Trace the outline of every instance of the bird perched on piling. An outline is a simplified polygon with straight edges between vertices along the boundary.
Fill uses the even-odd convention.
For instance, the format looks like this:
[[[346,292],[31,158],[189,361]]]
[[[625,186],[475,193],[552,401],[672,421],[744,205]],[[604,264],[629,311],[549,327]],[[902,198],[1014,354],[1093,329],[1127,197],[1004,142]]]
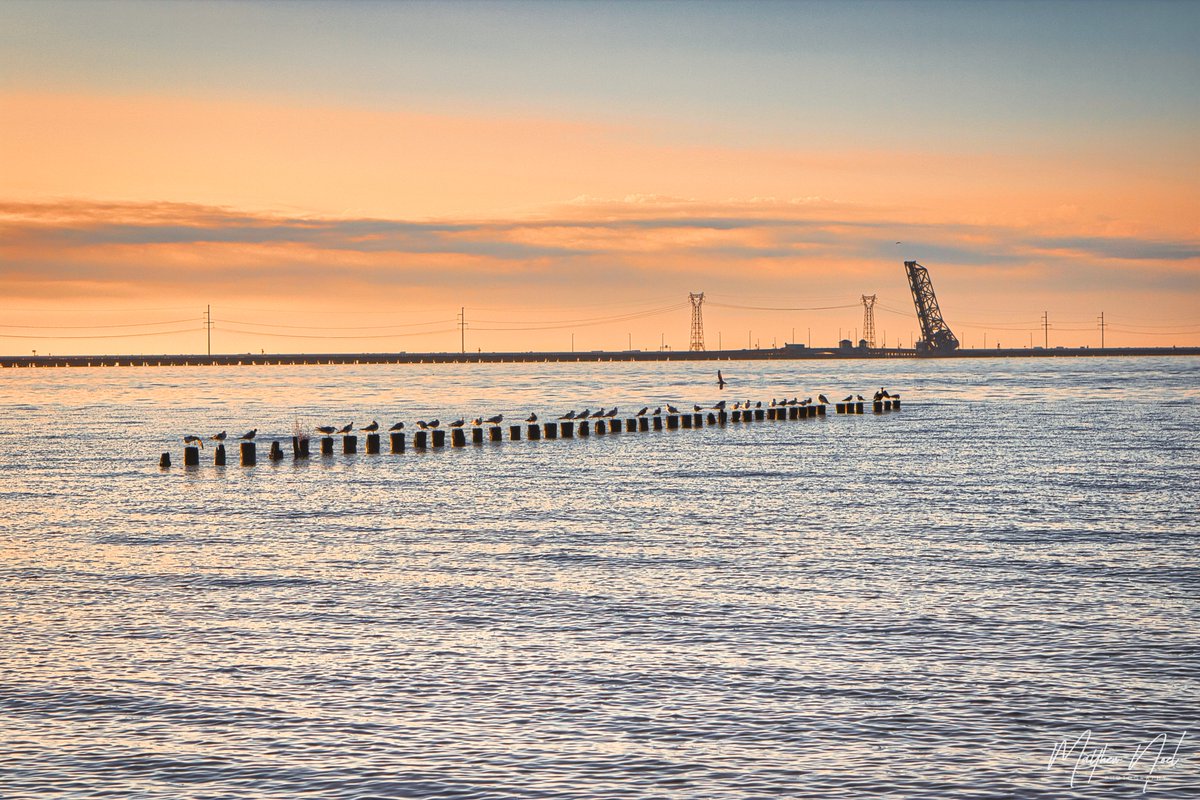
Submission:
[[[636,417],[642,417],[648,414],[649,408],[644,406],[640,411],[635,414]]]
[[[715,404],[712,408],[716,410],[721,410],[721,411],[725,410],[726,406],[726,401],[722,400]]]
[[[210,437],[210,439],[215,441],[222,442],[226,440],[227,436],[226,431],[222,431]]]
[[[325,435],[331,435],[335,433],[337,429],[333,426],[319,426],[315,428],[316,431]]]
[[[372,422],[364,427],[362,430],[369,433],[373,433],[379,430],[379,426],[378,421],[372,420]]]
[[[762,403],[763,402],[759,401],[757,402],[756,403],[755,408],[758,409],[762,408]]]
[[[571,420],[575,419],[576,415],[575,411],[571,410],[564,414],[559,417],[560,420]]]
[[[459,419],[449,423],[449,427],[454,428],[462,428],[465,424],[465,419]],[[478,425],[478,422],[474,423]]]
[[[655,416],[660,416],[662,411],[662,407],[656,407],[656,408],[653,412],[654,417]]]
[[[843,402],[850,402],[854,400],[854,395],[852,394],[845,398],[844,398]]]
[[[602,407],[595,412],[591,414],[591,419],[596,419],[603,418],[606,413]]]
[[[440,424],[440,420],[434,419],[427,423],[429,427],[434,429],[438,428]]]
[[[703,410],[699,405],[694,404],[693,409],[694,412],[699,412]]]
[[[580,420],[587,419],[591,413],[590,409],[585,409],[576,415],[576,419]]]
[[[483,424],[483,419],[479,417],[472,419],[472,425],[477,428]]]
[[[404,430],[405,424],[404,422],[397,422],[389,428],[389,432],[393,432],[400,431]]]
[[[503,420],[503,414],[498,414],[493,416],[486,419],[485,422],[494,425],[499,425]]]
[[[423,420],[418,420],[416,423],[421,430],[425,430],[429,427],[428,423]]]
[[[864,401],[864,397],[860,394],[858,395],[857,396],[857,400],[860,402]]]
[[[824,394],[818,394],[818,398],[821,404],[829,404],[830,401],[828,399]]]
[[[203,438],[197,435],[185,435],[183,438],[185,445],[196,444],[202,449],[203,447]]]
[[[538,418],[536,413],[532,413],[526,418],[525,422],[529,423],[533,423],[537,422]]]
[[[257,429],[253,429],[237,437],[241,440],[248,441],[252,441],[255,437],[257,433]]]
[[[352,422],[347,424],[337,431],[338,434],[343,435],[347,435],[353,430],[354,424]]]
[[[679,410],[675,407],[669,404],[667,406],[667,410],[669,414],[678,414]]]
[[[604,416],[609,418],[616,417],[619,411],[618,407],[614,407],[608,412]]]

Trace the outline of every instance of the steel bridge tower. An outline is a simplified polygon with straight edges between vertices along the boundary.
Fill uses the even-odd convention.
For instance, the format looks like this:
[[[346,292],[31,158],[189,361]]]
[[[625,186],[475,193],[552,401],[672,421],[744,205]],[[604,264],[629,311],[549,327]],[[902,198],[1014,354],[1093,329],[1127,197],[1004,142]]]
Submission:
[[[862,301],[864,308],[863,338],[867,343],[867,347],[871,349],[875,349],[875,329],[873,308],[877,298],[876,295],[867,296],[862,294]]]
[[[942,354],[950,352],[958,348],[960,343],[943,319],[927,269],[915,261],[904,261],[905,266],[921,330],[921,340],[916,343],[916,348],[919,354]]]
[[[705,351],[704,343],[702,313],[701,309],[704,299],[704,292],[699,293],[689,293],[689,299],[691,306],[691,320],[690,351]]]

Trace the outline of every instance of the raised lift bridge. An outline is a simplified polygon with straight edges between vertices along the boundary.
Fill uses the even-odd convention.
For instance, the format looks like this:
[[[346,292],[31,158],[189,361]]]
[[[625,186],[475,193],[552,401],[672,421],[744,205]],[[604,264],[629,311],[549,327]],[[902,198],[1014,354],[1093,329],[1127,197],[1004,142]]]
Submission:
[[[921,340],[916,343],[917,354],[943,354],[951,352],[958,348],[960,343],[942,317],[938,303],[927,269],[915,261],[905,261],[905,266],[921,330]]]

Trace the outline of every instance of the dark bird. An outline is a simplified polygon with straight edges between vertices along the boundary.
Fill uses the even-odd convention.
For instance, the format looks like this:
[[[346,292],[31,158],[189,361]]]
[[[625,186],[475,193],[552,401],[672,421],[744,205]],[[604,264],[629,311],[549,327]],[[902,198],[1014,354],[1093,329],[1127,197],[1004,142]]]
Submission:
[[[662,409],[661,407],[656,407],[656,408],[653,413],[654,416],[658,416],[661,415]]]
[[[854,400],[854,395],[852,394],[845,398],[844,398],[843,402],[849,402]]]
[[[857,396],[857,400],[861,402],[865,400],[864,399],[862,395],[860,394],[858,395]]]
[[[538,418],[536,413],[531,413],[528,418],[524,421],[528,423],[536,423]]]
[[[485,421],[490,424],[494,425],[498,425],[502,422],[503,418],[503,414],[499,414],[488,418]]]
[[[890,398],[894,400],[899,400],[901,396],[897,393],[891,393]]]
[[[891,395],[887,391],[885,388],[881,387],[879,391],[881,398],[886,399],[890,399]]]
[[[449,423],[449,427],[454,428],[462,428],[465,424],[465,419],[459,419]]]
[[[640,417],[644,416],[648,413],[649,409],[648,407],[644,407],[638,412],[637,412],[635,416]]]
[[[405,422],[399,422],[392,425],[389,429],[389,431],[402,431],[405,426]]]
[[[428,423],[422,420],[418,420],[416,423],[421,430],[425,430],[429,427]]]
[[[257,433],[257,429],[253,429],[238,437],[240,440],[251,441],[254,439]]]
[[[317,426],[315,430],[325,435],[331,435],[335,433],[337,429],[333,426]]]
[[[724,380],[722,375],[721,370],[718,370],[718,383],[719,389],[723,389],[726,385],[726,381]]]
[[[182,438],[185,444],[197,444],[201,448],[203,448],[203,441],[202,437],[195,435],[186,435]]]
[[[226,431],[223,431],[210,437],[211,440],[215,440],[221,442],[225,441],[227,437]]]
[[[337,431],[340,435],[346,435],[350,433],[354,426],[354,423],[349,423]]]
[[[614,407],[609,411],[604,416],[609,418],[616,417],[618,413],[618,407]]]
[[[434,419],[427,423],[429,427],[434,429],[438,428],[440,424],[440,420]]]
[[[472,420],[472,424],[475,428],[481,426],[483,422],[483,418],[475,418]]]
[[[591,415],[591,419],[596,419],[603,418],[606,413],[602,407],[592,414]]]
[[[722,400],[714,405],[712,409],[720,410],[724,410],[726,407],[726,401]]]
[[[560,420],[571,420],[575,419],[576,415],[575,411],[572,410],[559,417]]]
[[[372,422],[364,427],[362,430],[369,433],[373,433],[379,430],[379,426],[378,421],[372,420]]]
[[[777,404],[776,400],[774,399],[772,399],[770,403],[770,407],[775,407]]]
[[[811,397],[809,397],[804,400],[804,405],[809,405],[813,402]]]
[[[739,410],[741,407],[741,403],[736,401],[733,407],[733,410]]]
[[[704,410],[698,405],[694,404],[693,408],[694,412],[698,412]]]
[[[885,395],[881,391],[876,391],[873,396],[873,401],[876,402],[880,401]]]
[[[762,408],[762,403],[763,402],[759,401],[757,402],[756,403],[755,408],[758,409]]]
[[[674,406],[667,404],[667,410],[669,414],[678,414],[679,410]]]
[[[576,415],[576,419],[582,420],[588,418],[590,413],[590,409],[585,409]]]
[[[824,394],[819,394],[818,398],[821,404],[829,404],[830,401],[828,399]]]

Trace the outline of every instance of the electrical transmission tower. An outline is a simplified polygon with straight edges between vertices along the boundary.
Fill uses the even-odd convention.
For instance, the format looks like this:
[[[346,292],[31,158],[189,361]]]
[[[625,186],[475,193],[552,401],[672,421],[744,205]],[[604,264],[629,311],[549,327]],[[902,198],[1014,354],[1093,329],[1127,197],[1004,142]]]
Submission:
[[[862,300],[864,307],[864,313],[863,338],[867,343],[867,347],[872,349],[875,348],[875,329],[873,308],[876,301],[877,296],[873,295],[869,296],[863,295]]]
[[[702,312],[701,308],[704,300],[704,292],[699,293],[690,293],[689,298],[691,305],[691,324],[690,351],[705,351],[704,342]]]

